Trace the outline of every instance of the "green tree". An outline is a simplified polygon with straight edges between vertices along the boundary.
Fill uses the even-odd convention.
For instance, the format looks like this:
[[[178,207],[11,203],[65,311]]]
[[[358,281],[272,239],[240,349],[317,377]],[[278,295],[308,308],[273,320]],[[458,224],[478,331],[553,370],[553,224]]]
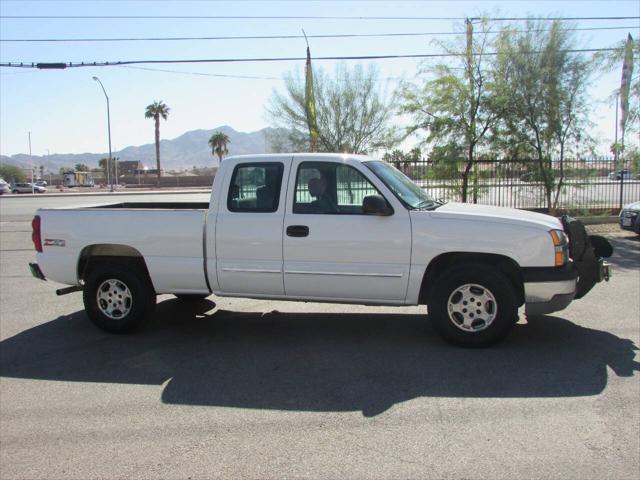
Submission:
[[[160,119],[166,120],[169,114],[170,108],[161,101],[155,101],[146,107],[145,112],[145,118],[153,119],[155,124],[155,147],[156,153],[157,175],[157,185],[160,185],[161,170],[160,163]]]
[[[212,155],[217,155],[221,164],[223,156],[228,154],[228,144],[231,142],[228,136],[224,133],[220,131],[217,131],[212,134],[208,141],[208,144],[212,151]]]
[[[90,168],[86,165],[81,163],[78,163],[74,165],[74,170],[80,172],[89,172],[90,170]]]
[[[406,154],[402,150],[396,149],[389,153],[390,152],[385,153],[382,158],[385,162],[392,163],[399,170],[404,172],[405,174],[410,173],[411,168],[411,164],[414,164],[420,161],[422,157],[422,153],[420,147],[415,147]]]
[[[0,178],[4,179],[6,182],[10,183],[23,182],[27,181],[27,176],[25,172],[22,168],[13,165],[5,164],[0,164]]]
[[[379,85],[379,77],[377,69],[373,66],[365,70],[362,66],[357,66],[350,70],[343,64],[338,64],[333,79],[321,68],[314,68],[314,91],[318,132],[318,151],[331,152],[365,153],[374,149],[385,147],[389,148],[398,143],[396,132],[390,125],[393,113],[392,105],[393,99],[386,96]],[[310,151],[308,126],[305,105],[305,78],[297,71],[284,76],[285,87],[283,92],[275,90],[266,108],[266,115],[271,124],[275,127],[274,134],[267,139],[271,147],[286,148],[298,151]]]
[[[564,177],[564,161],[570,140],[580,143],[589,142],[589,137],[585,128],[588,124],[588,101],[586,93],[591,71],[590,64],[581,54],[570,51],[576,49],[575,32],[562,22],[528,21],[524,30],[503,29],[498,38],[496,48],[498,52],[495,77],[502,104],[502,125],[497,137],[507,140],[510,149],[531,154],[535,160],[543,183],[546,206],[549,211],[556,208]],[[559,157],[559,170],[557,179],[552,166],[552,157]]]
[[[437,42],[439,47],[455,57],[453,61],[439,64],[432,68],[423,69],[422,74],[428,74],[430,79],[419,84],[406,83],[401,86],[400,93],[401,100],[400,111],[411,116],[412,121],[407,133],[426,132],[424,143],[432,146],[442,162],[451,163],[445,169],[457,177],[457,164],[462,163],[460,195],[463,202],[467,202],[470,176],[476,161],[478,146],[486,145],[490,133],[500,118],[491,66],[485,53],[492,45],[489,23],[485,20],[479,20],[480,32],[476,38],[473,34],[473,25],[469,19],[466,24],[467,36],[454,43]],[[447,157],[442,153],[455,153],[455,156]]]

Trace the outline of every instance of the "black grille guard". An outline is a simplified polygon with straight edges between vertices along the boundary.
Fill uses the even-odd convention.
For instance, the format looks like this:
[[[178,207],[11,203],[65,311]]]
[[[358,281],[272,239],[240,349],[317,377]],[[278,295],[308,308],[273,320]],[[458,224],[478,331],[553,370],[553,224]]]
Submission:
[[[609,258],[613,253],[613,248],[610,243],[606,238],[594,235],[589,236],[583,224],[578,220],[569,216],[565,215],[560,218],[564,228],[569,238],[569,253],[578,273],[578,281],[576,294],[574,298],[578,299],[581,298],[591,290],[595,284],[603,280],[609,281],[610,272],[609,265],[602,259]]]

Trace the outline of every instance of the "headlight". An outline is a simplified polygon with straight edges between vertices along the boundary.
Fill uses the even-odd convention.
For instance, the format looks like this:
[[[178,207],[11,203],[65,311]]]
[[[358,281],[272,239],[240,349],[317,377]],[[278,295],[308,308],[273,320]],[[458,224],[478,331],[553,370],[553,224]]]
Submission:
[[[555,257],[555,266],[561,266],[565,265],[568,261],[569,257],[568,252],[568,238],[564,231],[560,230],[550,230],[549,233],[552,239],[554,247]]]

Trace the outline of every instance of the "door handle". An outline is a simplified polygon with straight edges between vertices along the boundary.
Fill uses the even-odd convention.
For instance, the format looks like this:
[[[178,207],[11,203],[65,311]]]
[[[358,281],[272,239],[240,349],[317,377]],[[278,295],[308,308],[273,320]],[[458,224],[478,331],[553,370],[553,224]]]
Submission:
[[[308,226],[298,225],[291,225],[286,228],[286,234],[291,237],[307,237],[309,234],[309,228]]]

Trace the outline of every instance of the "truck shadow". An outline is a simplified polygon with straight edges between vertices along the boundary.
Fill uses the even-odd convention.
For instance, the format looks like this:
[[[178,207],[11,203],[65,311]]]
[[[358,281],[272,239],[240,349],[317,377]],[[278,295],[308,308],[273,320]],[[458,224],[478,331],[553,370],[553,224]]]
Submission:
[[[0,342],[0,376],[19,378],[67,381],[164,385],[161,396],[163,403],[299,411],[362,411],[365,416],[377,415],[397,403],[419,397],[560,397],[596,395],[607,386],[607,366],[620,377],[630,377],[640,370],[640,363],[634,360],[637,347],[633,342],[599,330],[585,328],[558,317],[540,317],[529,323],[516,325],[512,334],[503,344],[487,350],[466,350],[445,345],[429,327],[423,315],[385,314],[359,314],[237,313],[221,310],[208,313],[214,306],[209,300],[187,306],[176,299],[159,303],[153,324],[139,335],[110,335],[97,331],[81,311],[55,319]]]

